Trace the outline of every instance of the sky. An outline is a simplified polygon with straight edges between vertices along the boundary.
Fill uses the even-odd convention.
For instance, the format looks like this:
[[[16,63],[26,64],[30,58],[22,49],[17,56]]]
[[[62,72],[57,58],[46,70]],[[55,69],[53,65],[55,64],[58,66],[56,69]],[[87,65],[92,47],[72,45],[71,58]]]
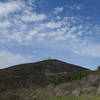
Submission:
[[[3,68],[18,64],[34,62],[43,60],[48,59],[57,59],[73,64],[81,66],[92,69],[96,69],[100,64],[100,0],[0,0],[0,69]]]

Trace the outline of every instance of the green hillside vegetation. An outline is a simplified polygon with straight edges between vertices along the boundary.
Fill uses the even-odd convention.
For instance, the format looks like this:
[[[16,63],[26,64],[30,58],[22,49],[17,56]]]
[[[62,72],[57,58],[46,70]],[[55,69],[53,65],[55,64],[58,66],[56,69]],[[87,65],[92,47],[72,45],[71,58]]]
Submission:
[[[34,63],[24,64],[13,66],[5,69],[1,69],[0,72],[0,100],[100,100],[100,70],[92,71],[88,69],[78,66],[67,63],[58,60],[54,60],[54,59],[52,60],[47,60]]]
[[[56,78],[57,79],[51,82],[55,84],[56,84],[56,85],[67,82],[71,82],[75,80],[81,80],[81,79],[90,75],[99,75],[100,73],[100,71],[77,71],[79,72],[76,71],[74,72],[72,72],[66,75],[61,75],[60,77]]]
[[[28,87],[30,83],[30,85],[35,85],[35,87],[37,86],[44,85],[50,84],[48,83],[53,80],[54,80],[58,77],[64,74],[63,73],[64,72],[68,72],[79,71],[83,70],[81,71],[87,70],[87,69],[79,67],[79,66],[72,65],[61,61],[55,60],[44,60],[46,61],[42,61],[35,63],[25,64],[13,66],[5,69],[0,70],[0,87],[5,88],[3,89],[11,88],[24,87],[22,86],[27,87]],[[62,74],[59,75],[58,73],[62,73]],[[50,74],[52,75],[49,75]]]

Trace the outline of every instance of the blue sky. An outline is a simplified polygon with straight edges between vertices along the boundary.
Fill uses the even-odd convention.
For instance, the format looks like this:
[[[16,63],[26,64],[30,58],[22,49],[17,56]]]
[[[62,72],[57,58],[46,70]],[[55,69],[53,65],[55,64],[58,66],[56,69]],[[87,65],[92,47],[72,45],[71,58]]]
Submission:
[[[4,68],[10,66],[23,63],[33,62],[42,60],[50,58],[54,59],[58,59],[66,62],[92,69],[96,69],[99,64],[100,66],[100,9],[100,0],[0,0],[0,68]]]

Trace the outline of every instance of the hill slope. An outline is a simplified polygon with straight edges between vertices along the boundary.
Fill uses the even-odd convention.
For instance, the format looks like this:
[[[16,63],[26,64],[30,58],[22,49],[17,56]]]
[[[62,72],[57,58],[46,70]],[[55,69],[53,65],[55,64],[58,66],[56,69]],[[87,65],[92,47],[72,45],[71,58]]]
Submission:
[[[12,87],[27,86],[30,84],[38,85],[43,84],[41,85],[45,84],[44,85],[49,83],[49,80],[51,80],[64,74],[65,74],[76,71],[83,71],[88,70],[88,69],[80,67],[81,66],[78,66],[67,63],[57,60],[53,59],[54,60],[47,60],[34,63],[30,63],[18,65],[3,69],[0,70],[0,86],[5,87],[11,88]]]
[[[95,71],[92,71],[85,68],[67,63],[58,60],[52,59],[54,60],[47,60],[34,63],[30,63],[18,65],[3,69],[0,70],[0,100],[67,100],[65,99],[74,100],[100,100],[100,72],[99,70]]]

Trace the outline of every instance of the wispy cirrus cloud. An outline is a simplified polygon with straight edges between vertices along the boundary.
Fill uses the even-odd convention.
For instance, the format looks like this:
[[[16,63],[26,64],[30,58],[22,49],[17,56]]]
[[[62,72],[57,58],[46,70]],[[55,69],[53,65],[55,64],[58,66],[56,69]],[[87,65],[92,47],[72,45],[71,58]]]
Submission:
[[[26,22],[36,22],[41,21],[45,19],[46,19],[47,16],[44,14],[39,14],[33,13],[29,15],[26,15],[22,16],[22,18],[21,19]]]
[[[7,16],[9,14],[21,9],[23,6],[22,2],[16,1],[10,1],[8,2],[0,2],[0,16]]]
[[[66,7],[71,10],[75,10],[78,11],[83,9],[84,8],[86,7],[82,4],[73,4],[71,5],[67,5],[66,4],[65,9]]]
[[[80,10],[81,9],[81,5],[74,4],[68,8],[71,8],[69,9],[76,10]]]
[[[58,7],[54,8],[54,9],[53,13],[56,14],[57,14],[63,11],[64,9],[64,7]]]
[[[60,28],[61,27],[63,23],[61,21],[59,22],[52,21],[42,24],[42,27],[50,28],[51,29]]]
[[[86,41],[78,40],[74,41],[77,43],[73,44],[73,49],[71,49],[73,53],[80,55],[92,57],[99,57],[100,59],[100,54],[99,49],[100,51],[100,45],[98,43],[94,43],[90,41],[88,41],[84,40]]]
[[[6,21],[2,22],[1,20],[0,24],[0,28],[8,28],[10,26],[10,22],[8,21]]]
[[[92,45],[92,38],[96,35],[98,36],[94,41],[100,37],[98,35],[100,31],[99,25],[93,24],[93,26],[91,26],[92,22],[90,23],[89,23],[82,18],[84,17],[78,16],[70,16],[66,15],[61,18],[57,18],[58,14],[64,10],[64,8],[62,7],[53,8],[55,9],[51,12],[55,13],[55,15],[51,13],[47,14],[43,13],[37,13],[34,9],[30,8],[32,7],[28,8],[28,5],[21,1],[9,1],[11,2],[0,3],[1,5],[0,16],[6,16],[6,21],[5,19],[1,19],[0,22],[0,43],[3,44],[9,43],[13,42],[18,44],[19,45],[26,45],[31,46],[37,42],[37,41],[41,43],[41,41],[43,41],[45,46],[45,43],[49,43],[53,42],[60,43],[58,42],[63,43],[64,47],[65,46],[71,47],[68,49],[73,52],[73,53],[86,55],[91,56],[95,56],[100,57],[100,54],[96,55],[95,51],[96,52],[98,52],[100,51],[96,48],[99,48],[99,45]],[[74,5],[69,9],[74,9],[79,10],[82,8],[78,5]],[[30,1],[29,5],[30,4],[36,3],[30,0]],[[92,50],[91,47],[91,46],[93,46]],[[7,16],[10,15],[12,16]],[[92,29],[90,28],[93,27]],[[54,46],[53,44],[52,46]],[[90,49],[90,53],[89,51]],[[35,11],[32,11],[33,10]],[[15,12],[17,13],[14,13]],[[12,14],[13,13],[15,14]]]

